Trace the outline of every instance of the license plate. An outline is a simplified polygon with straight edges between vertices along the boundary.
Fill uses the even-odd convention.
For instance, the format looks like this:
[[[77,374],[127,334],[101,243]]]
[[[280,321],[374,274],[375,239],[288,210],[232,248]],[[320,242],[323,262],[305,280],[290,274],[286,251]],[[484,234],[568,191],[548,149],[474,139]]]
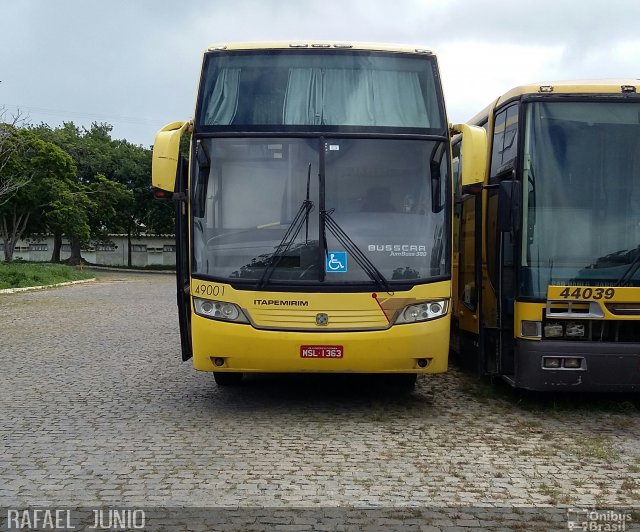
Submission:
[[[300,354],[301,358],[343,358],[343,346],[310,346],[300,346]]]

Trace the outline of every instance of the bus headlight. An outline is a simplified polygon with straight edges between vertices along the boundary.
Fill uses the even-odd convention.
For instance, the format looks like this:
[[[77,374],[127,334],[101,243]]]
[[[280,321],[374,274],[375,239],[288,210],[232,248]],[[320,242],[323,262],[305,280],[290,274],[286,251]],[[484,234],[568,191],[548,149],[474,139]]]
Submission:
[[[398,315],[394,324],[411,323],[425,321],[434,319],[443,316],[447,313],[448,305],[448,300],[436,300],[418,304],[409,305],[402,310]]]
[[[195,312],[197,315],[212,319],[227,321],[232,321],[242,323],[248,323],[248,320],[240,308],[234,303],[205,299],[194,297],[193,299]]]
[[[585,327],[583,323],[571,322],[567,322],[565,330],[567,337],[585,337]]]
[[[544,334],[545,338],[558,338],[564,336],[564,329],[563,324],[559,323],[551,322],[544,325]]]
[[[537,338],[541,338],[542,321],[521,320],[521,336],[526,337]]]

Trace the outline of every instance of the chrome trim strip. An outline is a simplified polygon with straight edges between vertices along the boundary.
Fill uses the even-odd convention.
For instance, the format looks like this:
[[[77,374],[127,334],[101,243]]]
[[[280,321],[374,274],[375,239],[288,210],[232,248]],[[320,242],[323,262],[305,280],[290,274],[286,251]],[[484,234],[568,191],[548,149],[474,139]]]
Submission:
[[[546,310],[546,317],[549,318],[600,318],[600,319],[604,318],[604,312],[598,303],[591,301],[576,301],[555,300],[551,301],[547,301]],[[588,312],[573,311],[574,304],[583,305],[588,304],[589,306]],[[555,306],[567,306],[567,312],[554,312],[550,309]]]

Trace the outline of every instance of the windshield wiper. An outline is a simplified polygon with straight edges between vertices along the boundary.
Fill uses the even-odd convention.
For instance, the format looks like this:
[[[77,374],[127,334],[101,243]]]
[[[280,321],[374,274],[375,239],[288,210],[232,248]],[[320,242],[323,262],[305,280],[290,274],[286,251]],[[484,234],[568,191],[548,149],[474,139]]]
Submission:
[[[289,250],[300,232],[304,223],[306,222],[306,229],[305,244],[308,244],[308,232],[309,214],[313,207],[313,203],[309,198],[309,189],[311,165],[310,163],[308,169],[306,199],[301,203],[300,207],[286,232],[270,258],[269,264],[265,269],[257,285],[257,289],[263,288],[270,279],[281,260]]]
[[[387,292],[391,292],[388,282],[384,276],[330,215],[334,212],[334,209],[327,210],[325,202],[325,170],[326,145],[324,137],[320,137],[320,153],[319,172],[318,176],[319,180],[319,209],[320,213],[319,222],[319,242],[318,251],[319,255],[318,260],[321,265],[328,257],[328,253],[326,233],[327,228],[346,250],[350,252],[356,262],[374,282],[377,286]],[[325,267],[320,267],[320,282],[324,282],[326,275]]]
[[[624,286],[630,282],[633,277],[640,267],[640,245],[635,248],[635,257],[624,272],[620,277],[614,286]]]
[[[309,163],[308,166],[307,178],[306,195],[306,202],[310,202],[310,191],[311,169],[311,163]],[[309,220],[309,214],[310,210],[306,212],[305,221],[305,244],[308,244]]]
[[[334,212],[334,208],[328,211],[321,211],[321,217],[324,221],[324,225],[334,236],[340,243],[352,256],[358,264],[378,287],[387,292],[391,291],[387,280],[384,276],[373,263],[330,215]],[[322,235],[325,242],[326,242],[326,235]],[[325,253],[328,253],[325,245]]]

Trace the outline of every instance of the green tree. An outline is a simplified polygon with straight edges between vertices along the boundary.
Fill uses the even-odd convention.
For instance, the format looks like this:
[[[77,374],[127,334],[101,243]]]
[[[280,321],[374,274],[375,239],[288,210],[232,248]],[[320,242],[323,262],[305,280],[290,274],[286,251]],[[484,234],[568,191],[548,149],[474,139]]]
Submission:
[[[0,108],[0,205],[6,202],[16,190],[25,185],[30,179],[30,175],[22,173],[15,173],[8,167],[14,154],[20,152],[24,147],[25,140],[23,136],[18,134],[19,128],[17,127],[18,117],[14,117],[11,122],[4,122],[5,114],[4,108]]]
[[[166,205],[160,206],[153,199],[151,188],[151,150],[122,140],[111,140],[112,127],[108,124],[93,124],[89,129],[76,127],[72,122],[67,122],[61,128],[53,129],[46,125],[41,125],[33,129],[42,137],[58,145],[72,156],[78,168],[77,179],[80,185],[88,187],[89,200],[93,201],[94,196],[99,195],[101,200],[98,209],[89,209],[93,219],[89,220],[91,238],[93,242],[108,241],[108,233],[126,233],[128,237],[128,261],[131,266],[131,245],[132,237],[143,232],[173,232],[173,210]],[[79,241],[72,241],[72,261],[79,260]],[[118,184],[130,191],[130,195],[123,195],[123,190],[113,185]],[[116,213],[107,216],[113,209]],[[99,192],[109,190],[111,194]]]
[[[87,194],[84,186],[79,184],[74,178],[73,182],[64,184],[59,182],[53,184],[54,190],[54,198],[50,203],[46,215],[46,228],[54,235],[54,248],[52,254],[51,262],[60,262],[60,254],[63,234],[68,236],[71,240],[75,239],[79,242],[87,241],[90,237],[90,227],[88,213],[96,206]],[[73,261],[79,263],[79,259]]]
[[[68,193],[68,185],[74,181],[76,170],[72,158],[55,145],[40,139],[30,131],[23,129],[18,129],[13,132],[22,149],[13,151],[0,171],[0,176],[10,175],[20,180],[24,184],[7,195],[0,207],[0,236],[4,244],[4,257],[7,262],[12,261],[16,244],[19,239],[42,230],[44,226],[47,212],[51,209],[51,205]]]
[[[127,210],[122,212],[126,219],[124,226],[124,230],[128,238],[128,266],[132,265],[132,237],[144,232],[149,232],[150,228],[149,221],[149,212],[153,205],[153,197],[151,189],[151,151],[140,146],[133,145],[125,140],[117,140],[112,143],[113,149],[112,154],[113,179],[125,186],[132,192],[132,200],[129,204]]]

